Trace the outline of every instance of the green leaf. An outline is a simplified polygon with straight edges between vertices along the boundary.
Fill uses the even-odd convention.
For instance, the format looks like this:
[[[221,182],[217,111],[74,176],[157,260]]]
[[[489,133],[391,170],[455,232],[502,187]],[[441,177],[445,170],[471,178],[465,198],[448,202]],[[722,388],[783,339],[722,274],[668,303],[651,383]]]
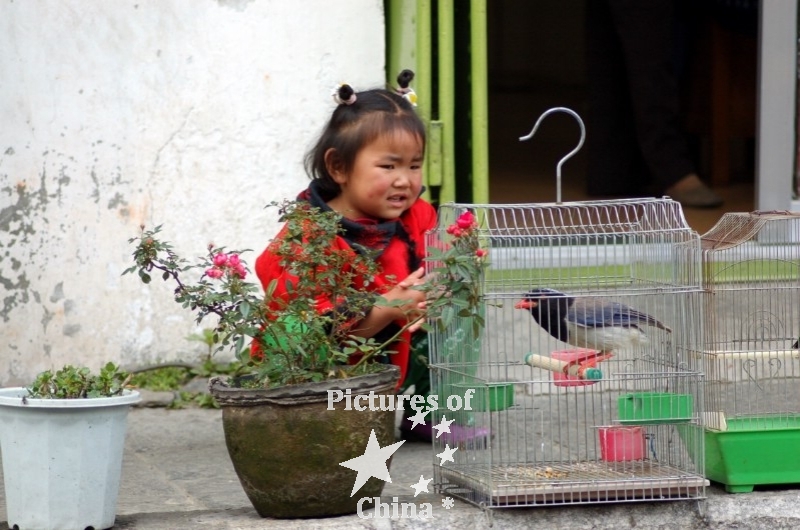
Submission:
[[[272,279],[269,283],[265,292],[266,297],[271,298],[273,295],[274,291],[277,286],[277,279]]]
[[[469,307],[469,305],[470,305],[468,301],[464,299],[459,297],[454,296],[449,299],[451,304],[458,307],[465,308]]]
[[[441,316],[441,321],[444,328],[449,327],[453,321],[455,317],[455,311],[451,306],[447,306],[443,308]]]
[[[442,261],[444,254],[442,250],[434,246],[428,246],[426,249],[428,255],[425,261]]]

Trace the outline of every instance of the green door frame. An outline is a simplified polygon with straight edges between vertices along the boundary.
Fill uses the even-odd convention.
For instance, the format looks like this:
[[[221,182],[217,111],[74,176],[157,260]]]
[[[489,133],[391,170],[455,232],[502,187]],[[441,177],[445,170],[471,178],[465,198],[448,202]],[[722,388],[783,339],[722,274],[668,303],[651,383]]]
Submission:
[[[418,111],[428,128],[428,146],[424,170],[427,199],[437,204],[452,202],[488,203],[488,113],[486,0],[455,1],[451,0],[385,0],[387,81],[394,87],[396,74],[405,68],[411,68],[417,74],[412,85],[418,96]]]

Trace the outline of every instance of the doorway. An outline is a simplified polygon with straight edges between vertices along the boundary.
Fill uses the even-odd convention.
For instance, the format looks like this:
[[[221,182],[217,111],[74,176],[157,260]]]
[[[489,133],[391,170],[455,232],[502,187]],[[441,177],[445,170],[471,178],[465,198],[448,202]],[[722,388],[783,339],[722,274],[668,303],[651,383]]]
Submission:
[[[487,36],[489,107],[489,198],[492,203],[550,202],[556,200],[556,168],[559,160],[576,146],[580,137],[579,126],[569,114],[552,114],[543,121],[534,138],[522,144],[518,139],[529,132],[540,115],[550,107],[568,107],[586,119],[589,89],[586,71],[586,12],[588,0],[493,0],[487,3]],[[752,211],[754,207],[754,168],[757,61],[757,2],[681,2],[685,33],[681,41],[687,47],[681,75],[682,122],[689,136],[691,154],[701,176],[726,201],[721,207],[706,209],[683,209],[689,225],[704,234],[726,211]],[[586,200],[587,154],[583,148],[562,166],[562,201]],[[724,172],[724,181],[711,182],[715,156],[718,161],[723,146],[728,167]],[[713,125],[726,124],[724,139],[714,135]],[[724,7],[735,5],[748,7],[737,12]],[[726,91],[726,100],[720,104],[721,89]]]

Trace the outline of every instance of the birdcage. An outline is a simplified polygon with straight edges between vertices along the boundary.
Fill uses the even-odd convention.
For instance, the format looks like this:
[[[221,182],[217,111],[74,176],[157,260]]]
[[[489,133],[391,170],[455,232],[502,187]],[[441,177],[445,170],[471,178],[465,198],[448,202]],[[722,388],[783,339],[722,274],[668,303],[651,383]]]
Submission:
[[[491,435],[484,440],[462,440],[450,461],[439,457],[434,460],[436,481],[442,491],[485,507],[704,497],[702,414],[702,362],[694,353],[702,338],[699,236],[686,225],[679,204],[669,199],[632,200],[514,205],[447,204],[440,207],[440,223],[431,240],[448,241],[447,228],[467,209],[475,214],[490,261],[482,283],[484,327],[476,328],[467,316],[431,333],[430,365],[440,408],[434,414],[434,425],[443,418]],[[553,323],[572,318],[570,311],[582,304],[591,323],[574,333],[560,336]],[[597,323],[609,306],[619,329],[601,329]],[[536,293],[540,315],[523,307],[541,287],[551,289]],[[597,332],[622,333],[618,343],[598,337]],[[437,438],[433,451],[438,455],[452,447]],[[464,410],[469,391],[472,410]]]
[[[685,222],[680,204],[668,198],[634,199],[561,203],[560,186],[556,203],[502,205],[442,204],[437,228],[429,235],[428,246],[449,244],[452,226],[466,210],[474,214],[483,246],[489,249],[489,263],[481,283],[483,327],[474,325],[475,316],[462,315],[434,327],[429,344],[432,390],[440,406],[433,412],[432,423],[451,422],[474,437],[434,439],[434,473],[437,490],[487,508],[515,506],[704,498],[707,481],[704,476],[702,362],[693,352],[702,344],[700,238]]]
[[[787,212],[726,213],[715,226],[701,238],[704,286],[707,291],[704,311],[706,332],[703,351],[707,384],[705,423],[706,473],[710,479],[723,484],[729,492],[749,492],[755,485],[800,483],[800,362],[797,342],[800,332],[800,214]]]

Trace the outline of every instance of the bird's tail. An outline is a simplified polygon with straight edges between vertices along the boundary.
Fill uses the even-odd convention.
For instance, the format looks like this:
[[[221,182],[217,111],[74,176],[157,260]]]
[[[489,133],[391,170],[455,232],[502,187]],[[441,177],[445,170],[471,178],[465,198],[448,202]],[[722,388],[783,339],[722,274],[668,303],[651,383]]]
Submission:
[[[672,332],[672,329],[664,324],[660,321],[650,315],[633,310],[632,309],[629,316],[631,320],[638,320],[648,325],[656,327],[670,333]]]

